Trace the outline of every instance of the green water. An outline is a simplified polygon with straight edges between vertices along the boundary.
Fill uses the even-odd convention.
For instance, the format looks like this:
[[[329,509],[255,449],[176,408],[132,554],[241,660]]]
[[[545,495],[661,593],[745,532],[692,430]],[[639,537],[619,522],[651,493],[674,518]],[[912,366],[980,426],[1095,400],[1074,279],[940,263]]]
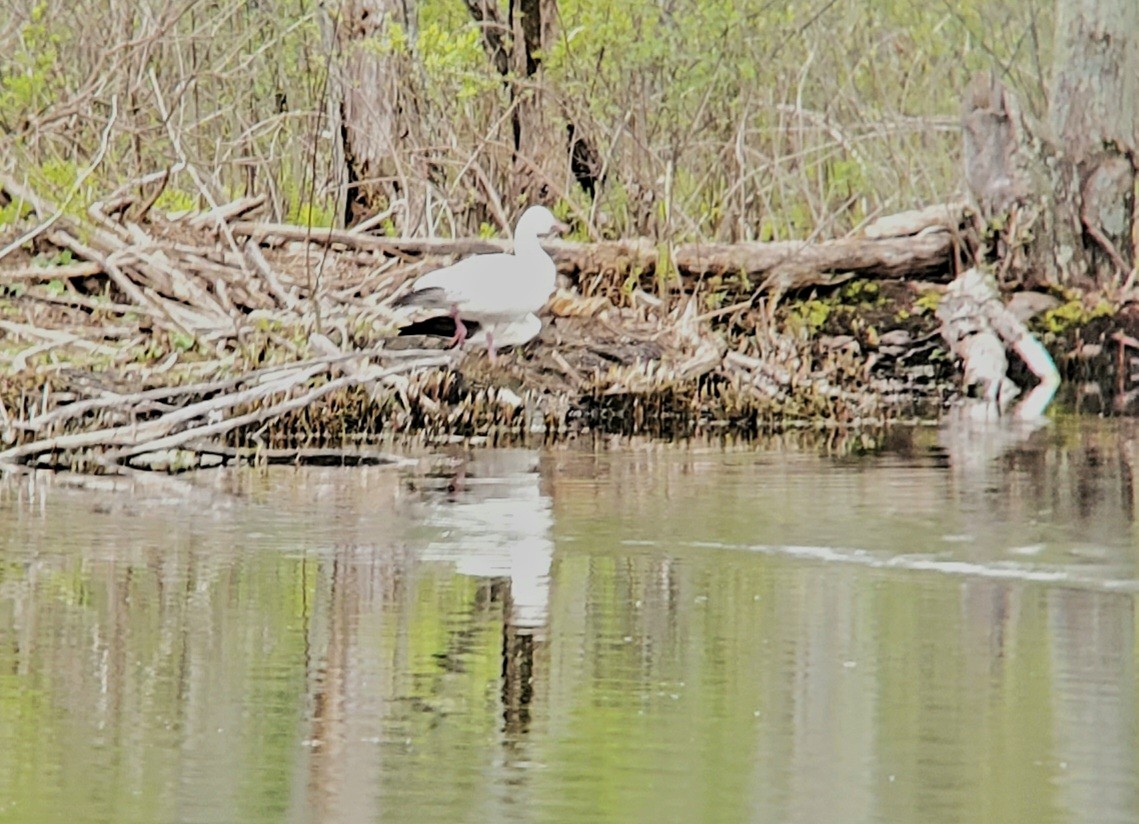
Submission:
[[[419,469],[269,470],[106,481],[27,475],[0,481],[0,822],[587,822],[1129,822],[1139,819],[1139,738],[1136,726],[1136,429],[1131,424],[1070,421],[1033,433],[906,431],[858,444],[654,445],[638,443],[465,453],[423,462]]]

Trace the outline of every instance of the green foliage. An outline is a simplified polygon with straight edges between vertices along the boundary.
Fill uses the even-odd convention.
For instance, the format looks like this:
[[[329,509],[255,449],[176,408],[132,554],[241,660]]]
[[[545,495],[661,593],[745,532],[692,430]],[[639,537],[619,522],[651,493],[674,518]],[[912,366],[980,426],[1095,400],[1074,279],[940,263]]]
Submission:
[[[726,292],[722,291],[714,290],[707,293],[703,296],[704,309],[709,311],[718,309],[724,306],[727,296]]]
[[[743,222],[762,240],[809,234],[827,217],[839,228],[857,225],[871,205],[892,201],[901,206],[936,195],[957,180],[955,132],[915,118],[956,116],[963,82],[970,72],[998,60],[1032,97],[1038,85],[1030,74],[1048,31],[1047,13],[1022,3],[969,0],[951,6],[900,0],[882,4],[828,3],[818,15],[790,2],[683,0],[666,4],[633,3],[616,5],[592,0],[564,0],[558,5],[565,32],[548,56],[547,69],[572,100],[589,101],[589,115],[601,123],[628,122],[629,144],[623,144],[622,175],[658,185],[667,159],[673,172],[671,203],[697,221],[703,232],[730,233]],[[845,32],[842,42],[835,42],[834,31]]]
[[[472,25],[457,30],[444,27],[434,21],[420,28],[416,49],[428,78],[436,87],[435,92],[453,94],[458,101],[468,100],[498,86],[500,81],[488,72],[479,30]]]
[[[1101,300],[1094,306],[1090,308],[1078,299],[1072,299],[1044,313],[1037,322],[1041,329],[1052,334],[1061,334],[1075,328],[1085,325],[1096,318],[1113,316],[1116,310],[1107,300]]]
[[[52,78],[58,67],[61,47],[65,44],[63,36],[51,26],[46,16],[49,8],[48,2],[41,2],[33,6],[26,20],[19,28],[14,47],[0,58],[0,124],[7,124],[10,130],[43,107],[52,99]]]
[[[19,199],[16,199],[0,207],[0,228],[19,222],[33,212],[31,205]]]
[[[789,332],[811,336],[822,330],[829,320],[840,315],[853,318],[853,325],[861,327],[862,321],[859,315],[864,311],[881,307],[887,302],[878,283],[870,280],[857,279],[849,281],[825,296],[793,301],[788,311],[786,324]],[[874,327],[868,327],[867,331],[872,332]]]
[[[852,304],[862,306],[874,306],[879,305],[884,301],[879,283],[871,280],[855,279],[844,284],[840,287],[837,297],[838,301],[844,304]]]
[[[193,336],[179,332],[172,332],[170,336],[170,341],[173,348],[178,351],[183,352],[191,350],[195,344],[195,340]]]
[[[861,162],[847,158],[839,158],[827,162],[825,169],[827,180],[827,201],[836,205],[852,201],[849,219],[858,223],[865,216],[859,204],[863,202],[862,194],[867,191],[867,180]]]
[[[913,303],[914,313],[920,315],[928,313],[930,314],[935,313],[943,296],[942,292],[935,290],[929,290],[922,293]]]
[[[46,160],[39,168],[39,178],[48,185],[53,192],[63,192],[75,185],[79,177],[80,170],[74,162],[56,158]]]
[[[163,190],[155,200],[154,207],[162,212],[171,213],[177,213],[194,211],[197,207],[198,197],[182,190],[168,187]]]
[[[335,213],[331,205],[314,204],[307,200],[299,200],[294,203],[287,216],[287,221],[302,226],[313,228],[328,228],[334,225]]]
[[[578,242],[589,242],[593,239],[590,235],[588,227],[575,220],[575,210],[572,202],[560,197],[551,207],[551,210],[557,218],[570,226],[570,230],[560,237],[564,240]]]
[[[680,278],[679,271],[674,263],[671,246],[666,242],[657,243],[657,256],[654,266],[655,278],[658,294],[664,295],[668,292],[671,284],[679,282]]]
[[[410,52],[411,42],[405,27],[396,22],[389,21],[385,26],[379,38],[364,41],[357,44],[359,47],[373,51],[377,55],[386,56],[394,54],[404,54]]]
[[[791,307],[787,319],[787,331],[793,334],[809,336],[813,335],[821,329],[830,317],[835,308],[833,300],[809,299],[795,302]]]
[[[33,260],[34,265],[45,268],[64,266],[71,264],[74,260],[71,250],[67,249],[63,249],[50,254],[46,253],[40,253],[35,256]]]

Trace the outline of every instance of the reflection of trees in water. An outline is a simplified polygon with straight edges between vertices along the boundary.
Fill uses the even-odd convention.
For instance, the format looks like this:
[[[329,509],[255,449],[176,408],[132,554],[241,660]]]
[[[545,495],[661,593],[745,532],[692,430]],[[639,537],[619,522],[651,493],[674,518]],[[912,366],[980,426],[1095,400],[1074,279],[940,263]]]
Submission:
[[[501,691],[503,710],[504,732],[509,739],[528,733],[530,722],[530,706],[534,696],[535,662],[535,648],[542,645],[542,641],[536,640],[532,626],[521,627],[511,620],[512,609],[509,579],[499,579],[492,587],[497,591],[495,600],[502,602],[504,616],[502,636],[502,686]]]
[[[545,626],[515,620],[510,577],[471,576],[472,586],[450,588],[455,580],[436,563],[425,563],[412,552],[362,561],[359,550],[341,548],[318,569],[307,636],[307,757],[297,783],[309,789],[295,800],[308,820],[376,820],[385,806],[383,788],[412,777],[405,766],[393,769],[385,743],[405,737],[408,752],[440,742],[455,748],[434,767],[444,781],[448,764],[472,755],[466,735],[447,734],[448,726],[469,727],[480,707],[456,705],[480,679],[500,681],[501,725],[477,732],[477,741],[492,733],[512,748],[528,733],[535,680],[539,676]],[[434,615],[416,616],[416,600],[422,601],[426,584],[443,587],[435,592]],[[424,635],[420,620],[430,624],[441,615],[452,616],[445,632]],[[395,753],[395,760],[416,759],[407,753]],[[477,770],[478,757],[462,765]]]
[[[1031,525],[1038,522],[1055,525],[1052,531],[1025,538],[1023,544],[1055,541],[1085,544],[1094,556],[1096,543],[1115,544],[1135,528],[1134,450],[1137,436],[1135,423],[1122,421],[1085,427],[1074,421],[1042,426],[1015,422],[1007,425],[950,419],[940,430],[938,441],[946,455],[951,483],[949,491],[954,505],[999,530],[1006,524]],[[1122,553],[1116,553],[1116,561],[1133,562]]]
[[[1006,553],[1045,538],[1062,545],[1113,540],[1122,580],[1130,577],[1131,551],[1119,552],[1118,540],[1132,529],[1131,435],[1119,437],[1097,427],[1084,431],[1062,425],[1040,430],[942,432],[941,465],[930,457],[929,431],[903,443],[900,471],[842,462],[849,480],[831,485],[817,463],[807,468],[815,488],[798,497],[766,495],[765,483],[784,491],[797,466],[792,455],[747,463],[651,448],[638,455],[560,455],[554,480],[557,534],[571,537],[558,559],[556,592],[585,593],[585,603],[555,597],[550,705],[569,718],[589,717],[582,707],[622,707],[654,717],[655,740],[638,743],[666,750],[676,714],[654,704],[662,691],[701,709],[686,715],[693,750],[706,754],[712,741],[756,770],[754,809],[773,819],[807,821],[834,818],[833,786],[849,801],[840,811],[850,819],[912,820],[913,811],[962,810],[962,787],[984,785],[963,803],[970,820],[1045,820],[1065,805],[1090,817],[1134,808],[1134,712],[1120,701],[1133,699],[1134,654],[1132,643],[1101,631],[1108,625],[1132,627],[1132,599],[1005,579],[888,569],[880,573],[850,567],[740,558],[749,540],[761,544],[779,503],[796,518],[826,517],[830,510],[897,520],[914,500],[930,506],[933,544],[915,535],[903,551],[937,553],[944,509],[963,514],[961,524],[980,535],[999,529],[1001,540],[977,549],[978,562],[1033,564],[1035,556]],[[1056,633],[1054,614],[1070,612],[1076,627],[1093,619],[1102,630]],[[1081,788],[1074,794],[1018,793],[1017,787],[1068,784]],[[734,521],[751,527],[732,548],[716,549]],[[1096,801],[1093,787],[1101,774],[1117,782],[1116,792]],[[1098,735],[1104,736],[1110,756],[1082,757]],[[1079,569],[1080,558],[1060,553],[1049,561]],[[753,726],[739,709],[749,701],[760,711]],[[866,536],[848,528],[845,545],[859,546]],[[635,724],[606,734],[637,739]],[[1083,664],[1066,658],[1081,637]],[[731,625],[708,626],[712,615],[735,617]],[[701,693],[699,682],[722,683],[723,690]],[[1024,534],[1034,521],[1042,524],[1043,537]],[[571,739],[577,730],[568,722],[556,732]]]
[[[306,594],[311,586],[312,602],[306,605],[304,616],[308,756],[304,779],[296,785],[308,787],[308,794],[293,799],[315,820],[374,820],[379,812],[375,790],[384,764],[375,745],[384,735],[383,721],[400,686],[398,674],[406,664],[407,649],[402,643],[385,644],[386,623],[397,620],[408,593],[409,558],[402,552],[339,546],[313,567],[316,580],[306,583]]]
[[[52,740],[75,740],[61,779],[80,799],[96,781],[102,797],[124,792],[126,811],[140,775],[175,782],[178,808],[188,816],[223,821],[265,791],[295,820],[376,820],[388,796],[405,797],[410,788],[460,796],[484,789],[468,777],[487,768],[475,754],[489,735],[525,736],[541,670],[550,552],[547,505],[536,558],[518,551],[519,564],[481,574],[478,564],[502,556],[490,533],[518,535],[518,524],[488,525],[482,543],[445,562],[416,555],[416,508],[424,502],[394,474],[305,472],[268,481],[224,482],[220,492],[132,494],[95,498],[56,491],[49,501],[50,518],[28,519],[19,530],[0,530],[0,548],[29,560],[17,576],[12,565],[0,573],[0,609],[11,609],[0,660],[13,673],[51,685],[40,726]],[[448,789],[431,786],[431,769],[417,769],[417,750],[440,748],[434,757],[469,778]],[[112,773],[89,745],[94,736],[115,756]],[[466,481],[477,499],[486,476],[476,466]],[[482,700],[492,688],[500,709],[484,718]],[[531,460],[524,479],[536,491],[538,480]],[[541,498],[523,494],[518,505],[528,510]],[[39,504],[17,501],[21,513]]]
[[[550,477],[559,511],[575,516],[590,509],[603,521],[602,532],[557,561],[551,637],[513,620],[513,587],[482,537],[462,549],[466,573],[479,582],[464,608],[492,613],[498,645],[500,740],[508,753],[505,766],[526,764],[533,755],[532,724],[541,716],[543,735],[557,739],[597,736],[599,751],[616,746],[607,736],[629,735],[628,747],[665,747],[694,738],[762,771],[755,779],[757,808],[780,810],[786,820],[810,820],[831,811],[818,785],[843,786],[855,817],[898,813],[926,805],[961,803],[953,789],[985,772],[1008,776],[1006,786],[1019,786],[1041,771],[1056,778],[1060,792],[1011,804],[990,793],[971,801],[975,813],[1008,808],[1049,813],[1058,805],[1085,810],[1128,810],[1132,783],[1122,777],[1136,760],[1131,740],[1133,643],[1118,630],[1134,622],[1129,598],[969,577],[921,588],[896,576],[886,588],[869,585],[862,573],[791,564],[784,578],[731,552],[687,551],[681,556],[658,545],[621,546],[622,523],[664,518],[653,526],[666,530],[684,507],[684,473],[707,473],[709,463],[690,455],[658,476],[643,455],[629,470],[612,461],[605,484],[575,488],[573,475]],[[1081,530],[1088,519],[1129,517],[1129,466],[1125,443],[1089,437],[1067,453],[1047,429],[1021,440],[993,440],[999,447],[978,463],[947,452],[950,494],[996,521],[1051,507]],[[442,725],[451,723],[438,707],[446,692],[414,691]],[[624,725],[640,711],[656,718],[651,739],[637,738],[637,726]],[[622,731],[579,729],[598,710]],[[1116,790],[1096,799],[1096,775],[1119,779]],[[479,499],[476,472],[452,504]],[[685,809],[682,782],[660,795]],[[886,787],[883,765],[897,771],[900,783]],[[1117,461],[1096,478],[1079,477]],[[439,563],[446,547],[436,546],[432,557]],[[475,517],[474,533],[486,525]]]
[[[313,603],[314,628],[322,614],[327,628],[313,646],[325,650],[309,681],[313,705],[307,804],[318,804],[318,819],[350,810],[367,816],[386,794],[376,788],[385,786],[396,796],[407,789],[393,787],[404,771],[384,771],[383,749],[374,744],[393,738],[393,730],[406,730],[408,747],[414,749],[437,739],[455,749],[439,761],[438,770],[470,753],[463,750],[464,735],[444,735],[449,726],[469,727],[476,708],[454,706],[479,679],[498,680],[501,724],[492,732],[513,748],[528,731],[546,631],[552,549],[548,500],[540,492],[532,452],[495,452],[462,463],[424,492],[413,513],[427,534],[421,549],[407,549],[390,568],[369,568],[363,576],[351,574],[360,564],[337,553],[324,602]],[[433,591],[438,601],[432,612],[419,611]],[[382,615],[372,633],[362,632],[361,617],[374,622]],[[379,596],[379,602],[365,602],[362,591]],[[478,758],[464,766],[477,769]],[[403,583],[385,588],[385,581]]]
[[[1055,701],[1052,728],[1058,751],[1067,761],[1057,783],[1064,806],[1075,818],[1090,810],[1134,810],[1139,799],[1135,778],[1139,771],[1139,753],[1136,748],[1136,700],[1135,617],[1134,594],[1108,594],[1058,588],[1049,591],[1047,602]]]
[[[970,682],[1006,685],[1017,673],[1006,673],[1008,649],[1016,647],[1027,596],[1040,599],[1047,615],[1048,691],[1041,719],[1041,738],[1048,740],[1048,771],[1055,772],[1059,805],[1077,817],[1093,810],[1134,810],[1138,793],[1133,778],[1139,763],[1134,737],[1136,720],[1135,691],[1134,595],[1069,587],[1029,588],[1021,583],[966,580],[962,587],[965,630],[977,645],[988,641],[991,647],[990,671],[970,670]],[[1134,474],[1135,424],[1121,421],[1115,425],[1081,428],[1077,422],[1055,429],[1015,425],[951,423],[941,430],[958,496],[982,508],[987,503],[1015,523],[1030,522],[1037,511],[1045,511],[1049,522],[1069,527],[1070,535],[1055,536],[1058,541],[1074,540],[1087,562],[1125,564],[1113,578],[1134,580],[1134,556],[1111,545],[1134,531]],[[1078,574],[1081,557],[1067,559]]]
[[[28,563],[0,569],[0,595],[9,620],[0,659],[9,672],[39,676],[49,699],[34,723],[58,739],[101,740],[119,761],[99,782],[127,793],[144,773],[177,786],[180,817],[219,818],[275,797],[291,820],[379,820],[410,799],[429,800],[440,812],[498,810],[568,779],[533,764],[575,765],[611,808],[701,820],[710,786],[737,805],[726,818],[826,819],[827,786],[842,790],[852,817],[902,820],[924,804],[960,804],[956,789],[995,775],[964,819],[1001,818],[995,812],[1134,809],[1134,605],[1131,595],[1001,580],[813,563],[693,541],[737,529],[752,540],[778,516],[798,519],[831,506],[872,511],[901,487],[845,464],[846,485],[822,486],[836,466],[791,456],[776,465],[654,450],[606,461],[564,454],[490,465],[470,462],[461,481],[425,490],[374,480],[365,495],[354,481],[298,474],[270,521],[256,513],[272,489],[239,489],[222,518],[200,505],[190,526],[173,530],[160,507],[120,502],[116,511],[22,524],[16,538]],[[976,466],[946,449],[942,466],[919,466],[932,442],[906,444],[902,478],[928,507],[969,504],[976,524],[1016,521],[1044,508],[1094,543],[1097,528],[1131,529],[1131,441],[1124,427],[1117,436],[1059,426],[1000,449]],[[63,769],[68,784],[87,788],[88,756],[74,756]],[[627,780],[636,771],[670,777],[638,796]],[[1028,801],[1009,789],[1042,783],[1055,789]]]

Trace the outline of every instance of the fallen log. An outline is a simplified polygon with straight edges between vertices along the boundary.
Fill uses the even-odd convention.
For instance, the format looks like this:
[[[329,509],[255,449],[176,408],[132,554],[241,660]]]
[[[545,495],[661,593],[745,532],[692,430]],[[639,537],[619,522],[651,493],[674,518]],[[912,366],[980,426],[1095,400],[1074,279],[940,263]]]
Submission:
[[[418,461],[393,453],[353,447],[308,449],[302,448],[286,449],[234,447],[213,443],[187,443],[176,449],[143,454],[128,461],[129,468],[170,473],[207,469],[236,463],[290,465],[358,467],[367,466],[414,466]]]
[[[257,201],[242,200],[211,211],[209,223],[194,215],[155,225],[158,234],[149,233],[139,224],[114,220],[96,203],[88,211],[95,225],[81,227],[70,217],[55,218],[42,234],[51,242],[79,257],[83,263],[57,273],[56,278],[103,271],[136,307],[165,318],[168,325],[184,334],[227,334],[242,322],[242,313],[276,307],[299,308],[307,283],[285,283],[257,248],[302,243],[312,247],[360,252],[381,258],[377,271],[396,261],[408,262],[507,250],[511,242],[504,240],[381,237],[363,232],[299,226],[242,219]],[[561,272],[575,280],[584,293],[605,292],[631,275],[641,277],[643,287],[666,285],[679,274],[681,291],[693,291],[691,280],[712,277],[738,278],[747,293],[774,293],[840,282],[850,277],[951,279],[959,235],[967,212],[963,204],[951,203],[879,218],[857,235],[828,240],[725,243],[701,242],[667,243],[645,238],[591,242],[551,241],[546,245]],[[30,204],[38,215],[56,215],[53,205],[16,181],[0,174],[0,187],[11,197]],[[186,228],[211,240],[204,246],[187,245],[179,235],[163,237],[163,226]],[[247,238],[244,252],[226,253],[231,238]],[[22,266],[17,279],[35,279],[37,274]],[[602,284],[586,282],[596,276],[606,279]],[[264,280],[267,291],[253,285]]]
[[[653,274],[661,262],[670,262],[680,274],[688,276],[746,275],[750,279],[762,278],[767,288],[782,291],[827,281],[830,274],[853,274],[866,277],[930,276],[939,272],[949,276],[958,231],[964,218],[964,208],[957,203],[921,211],[917,235],[888,234],[898,228],[873,231],[864,235],[816,242],[798,241],[657,244],[648,238],[591,242],[550,241],[543,244],[563,274],[576,275],[616,272]],[[247,237],[263,243],[298,241],[356,250],[368,250],[406,259],[457,256],[508,251],[511,243],[503,240],[380,237],[357,232],[251,221],[237,221],[229,225],[234,235]],[[914,226],[913,213],[902,213],[908,220],[897,223],[901,231]]]

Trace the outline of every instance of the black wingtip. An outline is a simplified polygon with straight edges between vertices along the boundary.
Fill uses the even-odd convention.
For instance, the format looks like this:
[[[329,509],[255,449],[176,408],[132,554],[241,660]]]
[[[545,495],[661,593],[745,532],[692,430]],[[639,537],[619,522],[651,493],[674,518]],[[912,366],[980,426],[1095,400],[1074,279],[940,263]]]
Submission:
[[[399,336],[420,335],[438,337],[455,337],[456,326],[454,318],[449,315],[440,315],[417,321],[399,329]],[[479,322],[465,319],[463,322],[468,334],[471,334],[479,328]]]

